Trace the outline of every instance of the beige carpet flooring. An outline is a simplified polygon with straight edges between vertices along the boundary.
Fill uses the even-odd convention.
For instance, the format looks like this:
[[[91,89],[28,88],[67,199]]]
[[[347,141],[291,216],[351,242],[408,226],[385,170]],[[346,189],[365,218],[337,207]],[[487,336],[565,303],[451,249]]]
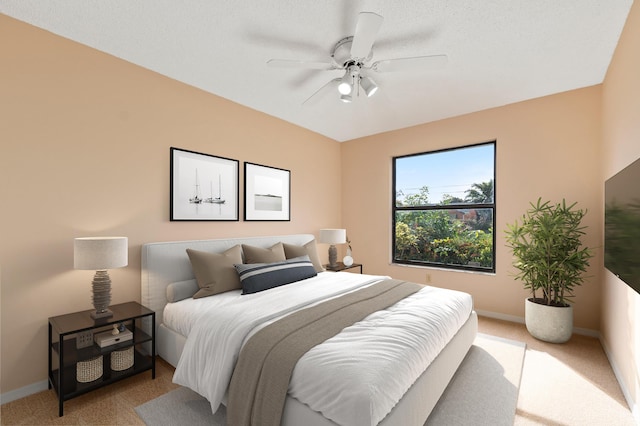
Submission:
[[[576,426],[631,426],[636,424],[599,340],[589,337],[574,334],[569,342],[562,344],[553,344],[540,341],[530,335],[523,324],[517,324],[482,317],[480,329],[484,333],[521,341],[527,344],[516,414],[515,425]]]
[[[631,426],[635,423],[599,341],[589,337],[574,335],[568,343],[556,345],[538,341],[530,336],[523,325],[480,317],[479,322],[479,332],[524,342],[527,346],[514,425],[560,425],[593,426],[608,425]],[[157,364],[157,380],[150,380],[150,373],[146,372],[66,402],[64,417],[57,417],[57,400],[54,390],[44,391],[0,406],[0,425],[144,425],[133,408],[179,387],[171,383],[173,368],[160,360]]]

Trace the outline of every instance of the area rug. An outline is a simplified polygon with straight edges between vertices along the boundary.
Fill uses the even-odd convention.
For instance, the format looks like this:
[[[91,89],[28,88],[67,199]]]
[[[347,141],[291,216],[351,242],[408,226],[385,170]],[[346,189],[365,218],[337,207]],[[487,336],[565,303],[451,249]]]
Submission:
[[[524,343],[481,334],[479,334],[452,380],[426,422],[424,426],[475,425],[513,425],[517,402],[518,392],[526,348]],[[148,426],[201,425],[226,426],[226,413],[224,405],[213,415],[208,401],[194,392],[186,388],[179,388],[135,408],[136,412]]]

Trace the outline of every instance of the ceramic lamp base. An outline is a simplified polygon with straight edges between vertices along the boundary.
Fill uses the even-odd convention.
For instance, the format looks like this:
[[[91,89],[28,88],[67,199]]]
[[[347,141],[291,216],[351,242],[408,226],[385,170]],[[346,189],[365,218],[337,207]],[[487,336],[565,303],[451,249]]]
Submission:
[[[114,314],[108,308],[111,301],[111,281],[107,271],[105,270],[97,270],[92,282],[92,287],[93,305],[96,311],[90,315],[95,319],[110,317]]]
[[[338,266],[337,261],[337,249],[334,245],[330,245],[328,255],[329,253],[329,265],[331,268],[335,268]]]

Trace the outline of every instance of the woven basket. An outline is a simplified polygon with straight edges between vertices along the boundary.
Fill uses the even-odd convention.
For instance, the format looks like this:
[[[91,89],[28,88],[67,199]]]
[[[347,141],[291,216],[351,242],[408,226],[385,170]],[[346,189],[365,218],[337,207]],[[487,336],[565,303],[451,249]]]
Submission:
[[[100,355],[96,357],[85,361],[81,361],[76,364],[77,381],[82,383],[86,383],[91,382],[100,378],[103,374],[103,357],[104,356]]]
[[[113,371],[122,371],[127,369],[133,366],[134,362],[134,348],[133,346],[123,350],[113,351],[110,357],[110,366]]]

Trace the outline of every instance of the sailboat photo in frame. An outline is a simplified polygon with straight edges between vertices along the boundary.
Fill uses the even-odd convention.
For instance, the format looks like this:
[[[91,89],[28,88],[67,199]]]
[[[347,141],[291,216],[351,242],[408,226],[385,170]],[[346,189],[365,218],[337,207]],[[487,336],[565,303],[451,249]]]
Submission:
[[[170,221],[239,221],[239,161],[232,159],[171,147],[170,149],[171,167],[170,202]]]

